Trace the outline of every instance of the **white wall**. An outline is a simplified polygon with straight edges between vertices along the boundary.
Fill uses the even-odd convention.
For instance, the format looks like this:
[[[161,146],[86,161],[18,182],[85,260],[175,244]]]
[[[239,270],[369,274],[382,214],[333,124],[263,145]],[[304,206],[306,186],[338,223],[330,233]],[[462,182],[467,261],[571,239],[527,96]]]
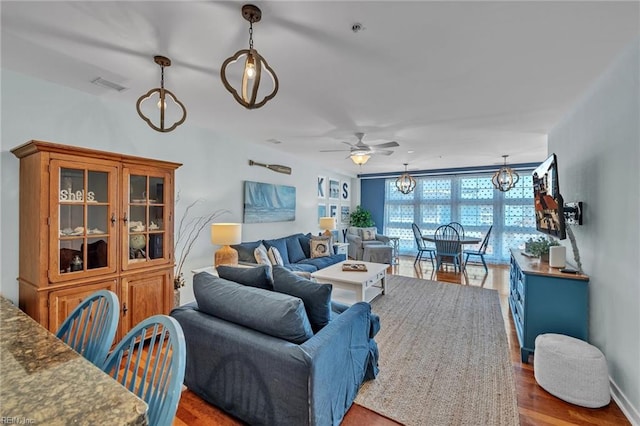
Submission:
[[[590,277],[590,342],[602,350],[607,358],[614,391],[627,413],[636,423],[640,424],[640,311],[640,116],[640,39],[631,44],[566,117],[553,129],[548,138],[548,150],[557,154],[559,165],[559,183],[565,202],[584,201],[584,226],[573,226],[585,271]]]
[[[264,224],[243,224],[243,240],[247,241],[288,235],[297,232],[318,232],[317,211],[318,201],[316,187],[318,175],[351,182],[351,187],[355,189],[355,178],[324,169],[318,164],[308,163],[264,145],[235,139],[212,131],[194,127],[187,122],[172,132],[164,134],[152,130],[138,116],[134,106],[115,101],[106,101],[94,96],[2,69],[1,177],[2,183],[0,228],[1,250],[1,270],[0,293],[17,303],[18,296],[18,216],[19,160],[10,153],[11,149],[32,139],[36,139],[184,163],[176,172],[176,189],[182,193],[176,211],[176,225],[188,204],[197,199],[204,199],[193,213],[204,215],[217,209],[228,209],[231,213],[215,220],[219,222],[242,222],[243,198],[243,180],[249,180],[295,186],[297,194],[296,221]],[[182,302],[193,300],[190,269],[211,265],[215,248],[210,244],[208,229],[203,232],[186,262],[184,270],[188,285],[182,291]],[[279,174],[261,167],[248,166],[249,159],[264,163],[281,164],[293,167],[292,175]],[[229,108],[242,108],[229,97]],[[357,200],[352,193],[350,204]]]

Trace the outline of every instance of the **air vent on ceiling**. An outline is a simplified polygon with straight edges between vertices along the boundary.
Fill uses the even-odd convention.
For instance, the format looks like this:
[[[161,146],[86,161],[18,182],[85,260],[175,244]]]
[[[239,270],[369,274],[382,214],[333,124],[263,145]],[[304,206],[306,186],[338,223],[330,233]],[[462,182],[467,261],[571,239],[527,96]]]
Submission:
[[[93,84],[121,92],[127,90],[128,88],[100,77],[98,77],[90,82],[93,83]]]

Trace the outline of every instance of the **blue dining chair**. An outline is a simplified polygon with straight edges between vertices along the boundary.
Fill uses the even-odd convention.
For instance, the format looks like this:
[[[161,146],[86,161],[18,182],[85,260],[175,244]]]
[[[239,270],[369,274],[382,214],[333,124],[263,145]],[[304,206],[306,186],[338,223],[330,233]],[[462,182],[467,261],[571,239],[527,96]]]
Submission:
[[[492,225],[490,227],[485,235],[483,240],[478,250],[463,250],[466,255],[464,263],[465,269],[469,258],[469,256],[478,256],[481,260],[485,270],[488,274],[488,268],[484,256],[485,255],[489,240],[489,237],[492,229]]]
[[[434,266],[434,260],[433,256],[435,253],[435,248],[427,246],[423,238],[422,239],[422,234],[417,224],[413,222],[412,227],[414,236],[418,250],[414,264],[415,265],[420,261],[425,253],[428,254],[433,268]]]
[[[454,228],[458,233],[460,237],[460,238],[464,238],[465,235],[464,228],[460,223],[456,222],[450,222],[448,225]]]
[[[436,229],[434,236],[436,251],[436,270],[439,270],[443,262],[448,261],[454,265],[454,272],[457,272],[458,269],[462,270],[461,259],[461,248],[460,237],[457,231],[452,226],[446,225],[442,225]]]
[[[144,320],[135,326],[116,346],[103,365],[103,370],[148,404],[148,423],[153,426],[168,426],[172,425],[178,406],[185,372],[186,346],[182,328],[176,320],[166,315],[155,315]]]
[[[116,294],[108,290],[99,290],[82,301],[70,314],[61,325],[55,335],[98,367],[102,366],[112,344],[116,333],[119,316],[119,302]]]

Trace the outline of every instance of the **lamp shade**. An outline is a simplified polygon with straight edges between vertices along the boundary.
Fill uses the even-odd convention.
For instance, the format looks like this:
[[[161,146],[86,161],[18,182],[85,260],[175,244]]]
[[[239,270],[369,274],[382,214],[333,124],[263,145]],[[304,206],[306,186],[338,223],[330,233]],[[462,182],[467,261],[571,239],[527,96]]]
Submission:
[[[358,153],[350,155],[351,160],[357,165],[363,165],[370,159],[370,155],[366,154],[356,154]]]
[[[239,223],[215,223],[211,225],[211,243],[219,245],[229,245],[242,243],[242,225]]]
[[[324,230],[335,230],[336,228],[336,219],[333,217],[321,217],[319,221],[319,227]]]

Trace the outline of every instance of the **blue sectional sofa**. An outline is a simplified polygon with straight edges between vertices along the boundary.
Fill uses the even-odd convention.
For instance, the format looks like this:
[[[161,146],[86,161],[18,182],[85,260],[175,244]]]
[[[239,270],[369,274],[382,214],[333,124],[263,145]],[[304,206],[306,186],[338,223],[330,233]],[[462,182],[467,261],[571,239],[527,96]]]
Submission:
[[[248,274],[255,273],[251,286],[214,276],[205,272],[194,275],[196,302],[174,309],[170,314],[182,325],[187,347],[187,357],[184,384],[203,399],[251,425],[339,425],[354,400],[363,381],[375,378],[378,371],[378,352],[374,337],[380,327],[378,315],[372,314],[370,304],[359,302],[350,307],[330,301],[331,285],[309,281],[279,266],[254,268],[222,268],[227,277],[233,276],[231,269],[243,269],[239,281],[247,282]]]
[[[276,239],[252,241],[230,246],[238,251],[239,263],[246,265],[254,265],[258,264],[254,254],[255,249],[262,244],[267,250],[271,247],[277,248],[283,259],[284,267],[292,271],[309,272],[314,272],[342,261],[346,260],[346,256],[342,254],[331,254],[327,256],[311,258],[310,246],[311,234],[305,234],[299,233]]]

